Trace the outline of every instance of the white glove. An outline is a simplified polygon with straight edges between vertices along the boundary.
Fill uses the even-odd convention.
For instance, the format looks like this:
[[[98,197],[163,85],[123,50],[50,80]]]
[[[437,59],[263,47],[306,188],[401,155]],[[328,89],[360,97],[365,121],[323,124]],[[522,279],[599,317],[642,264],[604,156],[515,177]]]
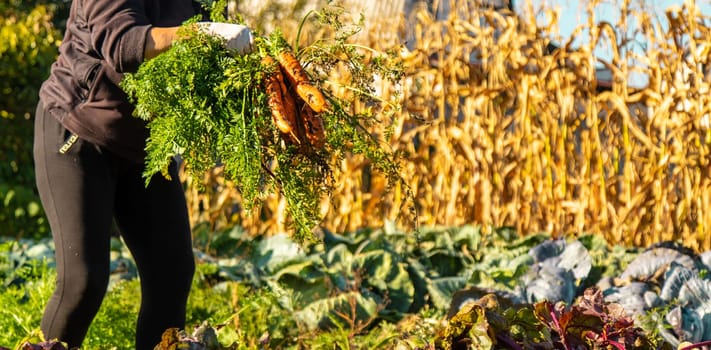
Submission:
[[[232,49],[242,54],[250,53],[254,42],[254,38],[251,31],[248,27],[242,25],[219,22],[200,22],[198,25],[199,30],[205,33],[221,37],[226,41],[225,46],[228,49]]]

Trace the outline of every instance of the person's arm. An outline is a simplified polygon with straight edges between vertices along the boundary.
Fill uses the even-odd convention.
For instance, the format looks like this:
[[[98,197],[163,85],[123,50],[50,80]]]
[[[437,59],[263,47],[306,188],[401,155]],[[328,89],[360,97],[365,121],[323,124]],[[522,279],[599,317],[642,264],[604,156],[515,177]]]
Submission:
[[[93,0],[91,1],[81,1],[81,7],[82,13],[91,34],[90,39],[90,45],[100,56],[107,66],[119,73],[135,72],[144,60],[146,46],[149,34],[153,27],[141,2],[132,0]],[[173,25],[178,25],[177,20]]]
[[[173,41],[178,38],[177,32],[180,27],[153,27],[147,32],[144,50],[144,59],[146,60],[150,59],[167,50],[171,47]]]
[[[226,40],[226,46],[231,49],[234,49],[242,53],[246,53],[251,51],[254,39],[250,30],[246,26],[224,23],[202,22],[197,25],[198,29],[213,35],[219,36]],[[147,32],[144,49],[144,59],[148,60],[167,50],[171,47],[173,41],[181,37],[178,33],[179,27],[153,27]]]
[[[172,42],[177,39],[179,26],[173,27],[154,27],[137,1],[129,0],[96,0],[92,1],[83,1],[82,9],[91,33],[91,45],[101,56],[106,63],[116,71],[120,73],[135,72],[145,59],[153,57],[170,48]],[[227,48],[236,48],[241,52],[248,52],[251,48],[253,38],[250,30],[246,27],[234,24],[222,23],[209,23],[199,27],[207,32],[225,38]]]

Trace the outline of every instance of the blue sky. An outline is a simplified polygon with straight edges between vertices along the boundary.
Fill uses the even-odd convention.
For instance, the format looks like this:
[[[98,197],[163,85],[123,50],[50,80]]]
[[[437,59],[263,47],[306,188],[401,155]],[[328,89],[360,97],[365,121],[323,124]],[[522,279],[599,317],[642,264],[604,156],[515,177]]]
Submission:
[[[560,20],[559,24],[561,37],[567,38],[575,27],[579,24],[587,22],[586,5],[587,1],[561,0],[531,0],[534,9],[538,9],[542,7],[551,7],[560,9]],[[605,20],[615,24],[619,17],[620,7],[623,0],[602,0],[595,12],[599,20]],[[680,6],[685,2],[682,0],[631,0],[631,3],[638,8],[641,6],[653,10],[658,17],[664,19],[664,11],[671,6],[677,5]],[[699,8],[703,14],[711,16],[711,0],[701,0],[696,2]],[[518,8],[523,7],[526,0],[513,0]]]
[[[587,1],[563,0],[530,0],[535,10],[543,7],[548,8],[552,7],[560,11],[559,30],[559,34],[564,41],[568,39],[575,27],[582,23],[587,23],[586,5]],[[639,8],[643,7],[653,11],[663,24],[665,23],[664,16],[665,10],[671,6],[677,5],[680,6],[685,2],[682,0],[631,0],[632,6]],[[597,19],[607,21],[613,24],[617,23],[619,16],[622,0],[602,0],[600,5],[596,8],[595,13]],[[697,0],[696,3],[703,15],[711,16],[711,0]],[[605,47],[598,47],[595,52],[601,59],[608,59],[610,55],[609,50]],[[514,3],[517,7],[517,12],[523,13],[521,8],[527,0],[514,0]],[[579,45],[586,37],[585,33],[579,36],[580,39],[574,42],[574,46]],[[644,77],[633,77],[636,83],[644,83]],[[541,21],[545,20],[541,17]]]

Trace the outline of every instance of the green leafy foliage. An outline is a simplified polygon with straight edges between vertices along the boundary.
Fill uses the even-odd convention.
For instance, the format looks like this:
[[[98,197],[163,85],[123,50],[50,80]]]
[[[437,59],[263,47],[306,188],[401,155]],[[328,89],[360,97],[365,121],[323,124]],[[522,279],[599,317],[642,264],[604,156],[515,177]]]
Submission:
[[[485,235],[476,225],[456,228],[423,228],[415,234],[402,232],[388,225],[381,230],[365,230],[343,235],[325,232],[321,243],[302,246],[284,236],[251,237],[238,228],[216,236],[214,248],[225,247],[227,256],[214,260],[213,278],[231,278],[268,288],[276,293],[279,305],[289,312],[299,327],[310,332],[325,331],[341,335],[333,340],[341,344],[352,342],[355,336],[389,323],[403,321],[410,314],[431,308],[437,310],[449,310],[451,318],[469,300],[478,300],[487,295],[496,295],[497,307],[483,308],[486,322],[498,335],[507,330],[506,336],[489,337],[491,341],[519,344],[553,344],[556,333],[536,318],[533,307],[527,307],[521,296],[525,276],[532,260],[529,251],[549,241],[550,237],[543,234],[520,237],[508,228],[496,229]],[[612,276],[636,253],[632,250],[609,247],[603,241],[584,235],[577,239],[588,249],[594,250],[592,261],[593,280],[578,281],[581,291],[605,276]],[[463,335],[451,329],[442,342],[472,341],[469,333]],[[486,340],[477,335],[478,342]]]
[[[54,267],[54,251],[50,238],[39,241],[21,240],[23,241],[7,240],[0,244],[0,282],[0,304],[4,306],[0,312],[0,329],[4,330],[0,336],[0,345],[13,345],[15,349],[25,342],[39,343],[43,340],[39,327],[44,308],[54,289],[56,274]],[[133,347],[133,337],[136,317],[139,305],[135,301],[140,299],[138,281],[134,279],[129,281],[118,280],[111,284],[111,289],[106,298],[101,309],[87,335],[86,348],[110,348],[115,347],[126,349]]]
[[[481,302],[481,300],[474,303],[467,304],[463,309],[449,320],[447,326],[439,331],[435,340],[435,348],[448,350],[455,349],[464,349],[468,348],[485,349],[492,348],[496,331],[492,329],[491,332],[487,314],[494,305],[488,305],[486,301]]]
[[[670,349],[657,333],[643,330],[644,325],[625,313],[620,304],[604,301],[600,288],[586,288],[571,304],[547,301],[528,303],[514,297],[524,279],[517,279],[521,255],[554,240],[544,235],[520,237],[506,228],[485,232],[479,227],[465,226],[458,228],[424,228],[417,234],[401,232],[388,225],[380,230],[364,230],[346,234],[325,233],[320,243],[301,245],[286,235],[255,237],[238,228],[223,232],[197,231],[196,244],[212,247],[210,255],[197,251],[198,268],[188,306],[188,326],[177,334],[176,343],[197,349],[320,348],[444,349],[497,348],[522,349],[578,349],[583,348]],[[0,344],[19,344],[23,341],[39,342],[38,323],[53,282],[51,247],[47,242],[35,243],[9,241],[0,245],[0,275],[7,281],[0,293],[0,301],[6,306],[0,320],[0,326],[14,333],[0,340]],[[87,348],[131,349],[140,288],[137,279],[119,280],[113,283],[87,341]],[[609,247],[588,236],[579,238],[587,248],[596,249],[592,265],[606,277],[617,276],[630,256],[639,256],[636,251]],[[496,274],[488,275],[493,284],[472,285],[467,278],[479,269],[493,269],[495,262],[501,265]],[[195,333],[201,327],[215,332],[219,344],[212,348],[200,342]],[[112,243],[112,259],[123,259],[115,250],[124,248]],[[597,281],[583,281],[583,285],[594,285]]]
[[[0,27],[0,98],[3,103],[0,108],[0,117],[7,119],[16,118],[25,118],[33,113],[38,99],[37,94],[40,85],[48,75],[50,67],[56,57],[61,33],[54,27],[51,21],[53,14],[46,6],[39,5],[22,11],[9,13],[7,17],[3,17]]]
[[[414,235],[398,231],[366,230],[347,235],[325,232],[321,243],[303,246],[284,235],[265,237],[253,237],[238,228],[214,236],[214,240],[209,245],[217,252],[224,251],[223,255],[203,260],[217,268],[210,268],[211,275],[204,277],[211,280],[236,280],[273,291],[279,303],[303,329],[312,331],[320,329],[366,329],[379,322],[397,322],[407,313],[416,312],[436,299],[431,295],[437,295],[436,307],[446,308],[453,292],[466,284],[467,269],[438,271],[432,268],[434,262],[422,255],[422,248],[428,249],[437,244],[436,238],[450,233],[456,238],[449,243],[450,254],[459,259],[453,265],[466,266],[472,258],[469,254],[458,254],[463,245],[481,240],[480,231],[472,227],[465,227],[460,230],[431,230],[441,235],[428,234],[418,242]],[[195,242],[205,246],[207,237],[199,231]],[[444,282],[456,277],[456,284]]]
[[[296,239],[301,242],[314,240],[312,230],[320,221],[320,201],[330,193],[338,163],[348,154],[360,154],[370,159],[375,169],[382,171],[392,183],[401,181],[396,156],[383,147],[382,138],[370,132],[372,126],[383,123],[388,126],[397,107],[393,102],[380,100],[373,90],[374,75],[379,75],[385,79],[399,79],[401,68],[391,53],[368,52],[368,58],[356,46],[348,44],[347,39],[356,32],[339,24],[332,39],[324,38],[316,43],[294,50],[300,53],[299,59],[328,100],[330,108],[321,114],[325,124],[327,141],[325,147],[304,149],[305,145],[292,145],[284,141],[273,124],[263,83],[265,75],[275,68],[262,64],[262,58],[290,48],[278,29],[268,36],[257,36],[253,54],[236,55],[224,48],[220,39],[193,30],[189,22],[183,28],[185,39],[176,42],[170,50],[142,64],[137,73],[126,76],[121,85],[136,105],[135,115],[148,121],[150,132],[147,146],[146,179],[156,172],[165,172],[171,159],[178,156],[185,161],[189,174],[200,176],[207,170],[220,164],[224,169],[225,177],[238,185],[246,209],[250,210],[268,194],[279,193],[285,197]],[[326,85],[331,70],[341,66],[346,68],[353,78],[349,81],[338,83],[357,93],[351,98],[339,98],[329,93]],[[317,13],[325,25],[339,23],[339,11],[325,11]],[[364,111],[356,111],[356,102],[372,106]]]
[[[84,342],[84,347],[94,349],[107,349],[111,348],[128,349],[135,347],[135,332],[136,320],[140,303],[136,302],[140,299],[140,282],[136,279],[131,280],[122,280],[115,283],[107,294],[98,313],[89,329]]]
[[[34,243],[32,247],[29,246],[30,242],[25,241],[7,240],[0,240],[0,288],[15,287],[22,286],[26,281],[35,279],[40,276],[43,270],[40,266],[45,263],[52,267],[53,262],[51,246],[46,242]]]
[[[233,308],[233,313],[229,320],[231,324],[223,328],[219,335],[221,340],[225,344],[238,343],[240,349],[252,349],[262,346],[269,348],[278,348],[285,347],[296,339],[302,336],[301,331],[292,317],[289,311],[282,308],[278,302],[279,295],[273,291],[266,288],[256,288],[247,284],[239,283],[230,284],[231,304]]]
[[[0,236],[25,237],[39,237],[46,236],[49,232],[48,224],[42,207],[38,197],[33,187],[18,185],[0,184],[0,222],[4,223],[0,231]]]
[[[596,288],[588,288],[575,304],[568,308],[563,305],[554,305],[548,301],[541,302],[534,305],[534,313],[541,322],[549,328],[556,337],[552,341],[558,344],[557,348],[570,349],[583,347],[590,349],[650,349],[654,347],[641,328],[637,327],[632,319],[626,315],[623,308],[618,304],[604,302],[602,292]]]
[[[70,2],[63,0],[2,0],[0,3],[0,15],[5,18],[17,16],[20,17],[25,14],[40,6],[46,7],[50,12],[54,14],[53,19],[54,26],[59,29],[59,33],[63,32],[64,24],[69,12]]]
[[[65,8],[59,2],[35,1],[26,2],[12,1],[0,2],[0,201],[0,236],[23,237],[40,237],[48,235],[48,227],[35,188],[32,152],[33,130],[33,116],[36,107],[40,85],[48,75],[50,67],[56,56],[61,32],[52,21],[55,12]]]
[[[37,343],[43,340],[39,325],[45,305],[53,291],[54,281],[50,268],[45,264],[35,260],[35,264],[25,265],[20,274],[24,283],[0,287],[0,309],[0,329],[4,330],[0,334],[0,345],[10,345],[14,348],[28,341],[33,343]]]
[[[573,305],[568,306],[562,303],[540,302],[529,307],[521,306],[513,307],[503,310],[494,295],[490,294],[468,303],[449,319],[446,326],[439,330],[435,338],[435,348],[443,349],[491,348],[495,342],[500,348],[519,349],[534,349],[538,348],[557,349],[652,349],[657,347],[623,310],[619,304],[605,302],[601,291],[594,287],[586,290]]]
[[[396,322],[408,313],[417,311],[430,304],[439,309],[448,309],[453,293],[467,285],[472,266],[477,258],[471,254],[483,246],[483,238],[478,227],[466,226],[459,229],[423,229],[420,237],[390,228],[383,230],[366,230],[347,235],[325,232],[321,243],[302,246],[283,235],[253,238],[237,228],[218,235],[212,247],[228,247],[225,257],[213,262],[218,268],[212,272],[215,279],[227,278],[248,282],[258,287],[265,286],[279,295],[278,301],[304,329],[313,330],[321,329],[360,328],[366,329],[372,324],[383,321]],[[198,241],[203,240],[202,235],[198,235]]]

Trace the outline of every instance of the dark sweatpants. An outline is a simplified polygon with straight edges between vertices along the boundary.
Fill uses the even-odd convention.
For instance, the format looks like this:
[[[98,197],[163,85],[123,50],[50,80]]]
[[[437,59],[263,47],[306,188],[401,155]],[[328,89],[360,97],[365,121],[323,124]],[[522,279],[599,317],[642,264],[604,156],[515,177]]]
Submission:
[[[141,302],[136,331],[136,350],[151,350],[159,341],[163,331],[172,327],[184,328],[187,299],[195,267],[192,251],[191,236],[184,193],[174,163],[170,169],[172,182],[159,175],[155,176],[147,188],[142,177],[142,164],[132,163],[102,148],[80,139],[72,144],[71,134],[43,109],[40,103],[36,116],[34,149],[36,180],[41,200],[47,215],[56,247],[57,282],[55,290],[44,312],[41,327],[46,339],[58,339],[73,347],[80,346],[106,292],[109,276],[111,227],[114,219],[125,242],[137,264],[141,286]]]

